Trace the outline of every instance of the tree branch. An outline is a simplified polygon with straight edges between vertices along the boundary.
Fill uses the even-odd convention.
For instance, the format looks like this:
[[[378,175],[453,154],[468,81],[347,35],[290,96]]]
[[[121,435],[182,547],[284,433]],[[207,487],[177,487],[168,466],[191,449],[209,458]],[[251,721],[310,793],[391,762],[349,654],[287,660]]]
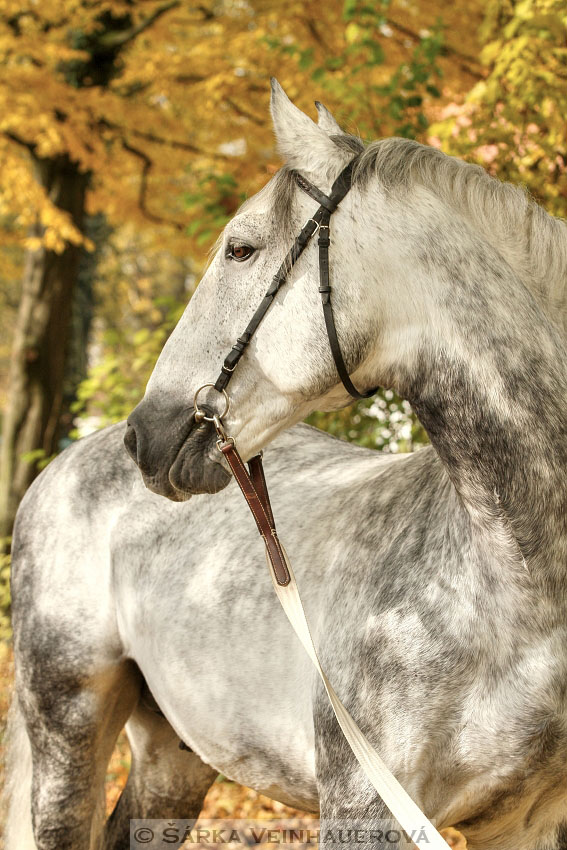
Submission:
[[[132,134],[132,135],[154,143],[164,145],[176,149],[184,150],[196,154],[202,155],[205,153],[195,146],[189,143],[176,140],[163,138],[149,132],[132,128],[127,131]]]
[[[173,78],[174,81],[180,83],[185,83],[194,84],[202,82],[207,79],[205,76],[192,74],[182,74]]]
[[[4,136],[20,146],[25,147],[35,158],[35,151],[36,147],[35,143],[27,142],[21,138],[11,131],[4,131]]]
[[[204,20],[210,20],[214,19],[215,15],[213,11],[209,9],[208,9],[203,5],[201,4],[197,6],[198,11],[202,12],[204,17]]]
[[[233,101],[232,99],[227,97],[225,100],[238,115],[246,118],[254,123],[259,126],[265,126],[265,121],[259,118],[250,112],[246,110]]]
[[[204,151],[191,143],[160,137],[153,133],[132,128],[128,128],[109,121],[105,118],[98,121],[98,126],[104,126],[119,133],[121,142],[125,142],[125,135],[131,135],[153,143],[162,145],[177,149],[184,150],[188,152],[203,156],[208,156],[225,161],[228,157],[226,155],[218,153]]]
[[[162,16],[172,9],[180,6],[180,0],[170,0],[158,8],[150,15],[136,26],[122,33],[114,33],[100,39],[97,44],[104,50],[119,50],[146,30]]]
[[[131,145],[123,138],[121,142],[124,149],[136,157],[142,164],[142,168],[138,200],[138,205],[145,218],[157,224],[164,224],[180,231],[184,231],[184,225],[180,222],[173,221],[154,214],[148,210],[146,201],[148,184],[148,177],[153,165],[152,161],[145,152]]]
[[[304,22],[314,40],[328,53],[331,53],[330,48],[323,37],[319,32],[314,21],[310,18],[304,18]]]

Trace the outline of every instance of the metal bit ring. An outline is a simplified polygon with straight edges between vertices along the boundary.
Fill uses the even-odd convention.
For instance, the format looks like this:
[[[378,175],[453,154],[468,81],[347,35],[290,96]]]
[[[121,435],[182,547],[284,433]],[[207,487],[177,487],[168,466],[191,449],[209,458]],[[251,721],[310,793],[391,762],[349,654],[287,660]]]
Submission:
[[[196,392],[194,398],[194,404],[195,420],[198,422],[206,421],[211,422],[215,422],[215,419],[219,420],[226,416],[230,408],[230,399],[225,389],[216,392],[221,392],[224,397],[225,403],[225,407],[223,412],[219,414],[214,414],[211,416],[207,416],[205,412],[198,407],[198,396],[204,389],[209,388],[215,389],[215,385],[211,383],[208,383],[201,386]]]

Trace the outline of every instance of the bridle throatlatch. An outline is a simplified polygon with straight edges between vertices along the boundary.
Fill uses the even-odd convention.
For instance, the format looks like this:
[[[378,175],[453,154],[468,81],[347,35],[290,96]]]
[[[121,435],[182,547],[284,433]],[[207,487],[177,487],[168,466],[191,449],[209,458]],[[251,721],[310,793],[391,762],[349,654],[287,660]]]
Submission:
[[[351,188],[353,169],[359,157],[355,157],[340,174],[333,184],[329,196],[324,194],[301,175],[295,174],[296,184],[319,204],[319,208],[303,227],[274,277],[269,288],[247,327],[225,359],[216,384],[205,384],[196,391],[194,403],[196,422],[212,421],[217,433],[217,448],[224,455],[251,511],[265,545],[266,557],[277,596],[292,626],[321,677],[340,726],[363,771],[401,826],[415,844],[427,846],[431,850],[447,850],[446,842],[385,765],[340,700],[320,664],[292,570],[283,547],[277,535],[263,469],[261,452],[250,460],[247,469],[236,448],[234,439],[227,435],[221,420],[229,412],[230,402],[226,388],[249,342],[293,267],[314,234],[318,231],[320,293],[330,347],[339,376],[346,390],[355,398],[366,398],[376,393],[376,388],[362,394],[354,387],[343,359],[333,318],[329,269],[330,217]],[[224,411],[220,414],[208,415],[198,404],[198,395],[206,388],[213,388],[224,396]]]

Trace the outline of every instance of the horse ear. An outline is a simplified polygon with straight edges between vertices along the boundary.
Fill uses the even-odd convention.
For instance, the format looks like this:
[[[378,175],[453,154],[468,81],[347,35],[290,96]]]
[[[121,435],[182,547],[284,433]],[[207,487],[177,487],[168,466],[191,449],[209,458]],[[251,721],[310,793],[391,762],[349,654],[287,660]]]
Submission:
[[[344,135],[344,132],[328,109],[319,101],[314,101],[318,112],[318,126],[328,135]]]
[[[271,113],[279,152],[288,165],[306,174],[321,177],[336,171],[337,162],[341,162],[341,152],[331,140],[326,131],[316,124],[290,101],[280,84],[273,78],[271,82],[272,91],[271,98]]]

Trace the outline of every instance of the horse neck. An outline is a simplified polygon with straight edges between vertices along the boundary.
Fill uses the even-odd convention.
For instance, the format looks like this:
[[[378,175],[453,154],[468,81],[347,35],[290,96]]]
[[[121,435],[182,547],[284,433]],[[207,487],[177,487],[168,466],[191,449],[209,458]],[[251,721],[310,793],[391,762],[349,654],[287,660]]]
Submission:
[[[395,367],[396,376],[391,382],[412,404],[472,518],[494,544],[493,554],[508,554],[515,564],[560,593],[567,565],[567,428],[565,416],[567,396],[566,349],[562,338],[531,295],[497,253],[479,240],[464,241],[461,250],[440,240],[436,243],[429,240],[430,251],[421,251],[422,268],[413,267],[412,287],[423,283],[422,291],[427,292],[421,321],[411,318],[405,361]],[[404,337],[400,327],[396,337]]]

